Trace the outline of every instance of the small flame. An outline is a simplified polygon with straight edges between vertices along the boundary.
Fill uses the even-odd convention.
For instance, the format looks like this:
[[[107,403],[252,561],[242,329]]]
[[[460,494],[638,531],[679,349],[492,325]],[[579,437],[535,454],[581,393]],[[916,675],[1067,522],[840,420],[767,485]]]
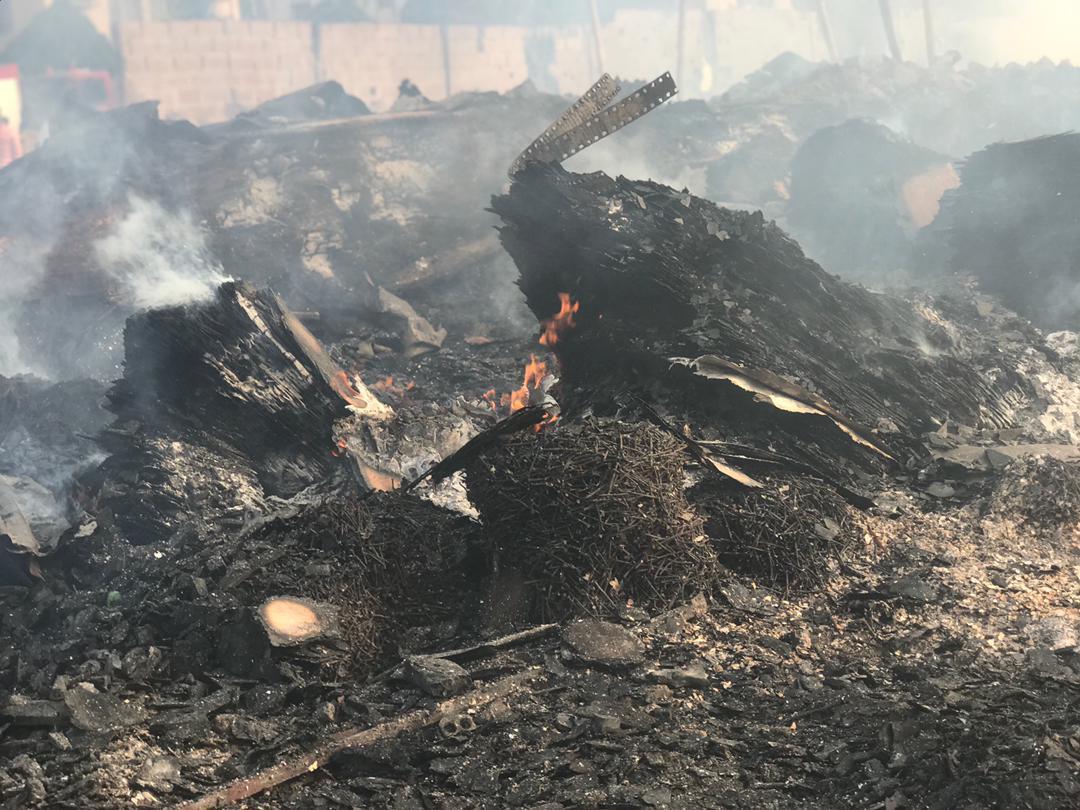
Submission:
[[[335,449],[330,452],[335,457],[341,457],[347,451],[347,441],[343,438],[337,439]]]
[[[529,405],[532,392],[540,390],[543,381],[547,374],[547,364],[545,360],[540,359],[535,355],[530,355],[530,360],[525,368],[523,385],[510,395],[510,408],[512,413],[521,410]]]
[[[549,348],[557,344],[562,334],[575,326],[574,316],[580,309],[580,301],[572,301],[570,294],[566,292],[559,292],[558,296],[560,301],[560,310],[552,317],[541,322],[542,333],[539,339],[540,344]]]
[[[411,381],[404,384],[396,384],[393,376],[388,375],[383,379],[376,382],[371,385],[372,389],[380,392],[387,393],[400,398],[404,396],[406,392],[415,389],[415,382]]]
[[[522,386],[508,395],[504,393],[500,398],[493,388],[482,395],[483,399],[494,412],[498,413],[499,409],[508,406],[511,413],[519,411],[529,406],[534,400],[542,400],[542,385],[549,372],[548,361],[532,354],[525,368]],[[573,300],[569,292],[558,293],[560,303],[559,312],[541,322],[541,332],[538,343],[550,349],[557,344],[564,333],[576,326],[575,316],[580,310],[580,302]],[[534,430],[539,431],[545,426],[553,424],[558,420],[558,415],[549,414],[543,421],[535,426]]]

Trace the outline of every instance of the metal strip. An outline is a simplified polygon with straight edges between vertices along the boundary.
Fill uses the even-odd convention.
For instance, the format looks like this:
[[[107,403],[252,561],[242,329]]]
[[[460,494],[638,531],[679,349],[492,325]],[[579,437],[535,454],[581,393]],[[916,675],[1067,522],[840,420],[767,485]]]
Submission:
[[[675,95],[678,90],[669,71],[645,85],[626,98],[599,113],[580,126],[558,137],[550,144],[550,148],[532,159],[553,162],[560,162],[636,120]]]
[[[581,126],[601,111],[616,97],[621,88],[609,74],[604,73],[585,93],[519,155],[512,165],[509,173],[512,178],[529,160],[538,160],[537,155],[549,151],[548,147],[551,142]]]

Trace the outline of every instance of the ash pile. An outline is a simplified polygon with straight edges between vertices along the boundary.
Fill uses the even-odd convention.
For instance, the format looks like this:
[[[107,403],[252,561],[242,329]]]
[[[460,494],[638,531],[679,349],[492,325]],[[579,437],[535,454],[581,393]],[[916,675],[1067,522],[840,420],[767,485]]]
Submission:
[[[369,255],[371,283],[346,259],[329,275],[293,266],[255,282],[223,281],[200,301],[132,313],[123,324],[123,375],[105,390],[4,381],[20,418],[0,422],[0,473],[46,456],[64,474],[40,484],[64,510],[47,543],[15,485],[0,477],[0,730],[0,799],[12,806],[355,807],[1063,807],[1080,797],[1080,621],[1077,355],[1067,334],[1045,335],[1021,316],[969,290],[911,295],[874,293],[828,273],[776,224],[656,182],[566,171],[555,158],[586,144],[608,118],[626,123],[671,95],[664,76],[620,102],[607,78],[535,141],[489,203],[531,319],[499,336],[475,332],[491,302],[477,296],[438,342],[410,341],[406,315],[382,344],[333,327],[335,310],[391,333],[355,296],[392,294],[400,257]],[[359,126],[434,128],[453,108],[411,119],[277,127],[307,94],[235,123],[213,148],[228,151],[231,137],[295,138],[301,152],[312,128],[344,143]],[[234,250],[267,251],[269,221],[224,227],[212,237]],[[432,274],[412,288],[416,302],[438,299],[455,276]],[[365,228],[391,227],[378,216],[353,212]],[[106,458],[84,463],[89,434]]]

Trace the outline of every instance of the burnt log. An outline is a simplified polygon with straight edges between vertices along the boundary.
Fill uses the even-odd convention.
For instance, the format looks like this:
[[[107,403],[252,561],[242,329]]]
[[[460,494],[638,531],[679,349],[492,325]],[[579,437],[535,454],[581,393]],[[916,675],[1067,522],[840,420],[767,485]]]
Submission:
[[[1005,304],[1046,329],[1077,329],[1080,324],[1080,239],[1075,226],[1080,194],[1074,177],[1080,155],[1080,135],[1068,133],[1019,142],[995,144],[967,158],[959,170],[961,185],[944,196],[933,230],[946,247],[949,268],[960,277],[974,278],[982,290],[1001,299]]]
[[[124,376],[108,392],[108,407],[117,418],[102,434],[101,443],[112,453],[96,473],[100,495],[99,512],[110,516],[123,535],[132,542],[143,543],[163,539],[184,523],[209,526],[243,522],[248,515],[264,511],[269,498],[289,498],[314,485],[324,484],[344,473],[334,423],[353,414],[380,420],[392,414],[362,384],[339,368],[275,295],[230,282],[222,285],[211,303],[153,310],[130,319],[125,330]]]
[[[919,300],[875,293],[832,276],[804,255],[797,244],[759,213],[732,211],[659,184],[593,174],[579,176],[549,165],[518,174],[508,194],[493,199],[493,208],[505,222],[500,238],[520,269],[519,284],[538,320],[551,318],[564,292],[580,304],[575,327],[564,332],[554,348],[562,371],[556,395],[566,415],[615,412],[637,397],[650,404],[676,424],[689,424],[699,435],[762,462],[770,452],[841,478],[856,470],[879,471],[921,456],[920,436],[949,422],[990,429],[1013,427],[1040,408],[1033,383],[1019,368],[1025,350],[1047,365],[1054,357],[1033,328],[1016,318],[979,322],[975,306],[966,302]]]

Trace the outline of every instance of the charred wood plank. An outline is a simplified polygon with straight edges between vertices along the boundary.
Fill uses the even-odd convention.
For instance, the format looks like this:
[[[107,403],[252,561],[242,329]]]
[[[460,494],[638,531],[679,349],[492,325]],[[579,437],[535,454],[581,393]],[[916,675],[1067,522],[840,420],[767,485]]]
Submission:
[[[917,437],[948,419],[976,426],[1006,426],[1013,420],[1017,401],[1031,401],[1031,387],[1021,374],[991,374],[1000,357],[979,355],[978,341],[941,317],[930,304],[872,292],[831,275],[805,256],[797,244],[760,214],[729,210],[659,184],[593,174],[576,176],[556,166],[535,167],[518,174],[508,194],[493,199],[493,209],[504,219],[500,238],[520,269],[519,284],[538,319],[550,318],[564,292],[580,303],[576,327],[563,335],[556,347],[562,378],[555,395],[566,414],[614,412],[627,395],[639,396],[676,422],[703,426],[702,438],[738,441],[788,457],[842,479],[854,468],[880,470],[919,451]],[[681,356],[699,364],[711,354],[731,373],[702,375],[670,361]],[[776,391],[800,404],[785,408]],[[771,382],[746,384],[749,378]]]

